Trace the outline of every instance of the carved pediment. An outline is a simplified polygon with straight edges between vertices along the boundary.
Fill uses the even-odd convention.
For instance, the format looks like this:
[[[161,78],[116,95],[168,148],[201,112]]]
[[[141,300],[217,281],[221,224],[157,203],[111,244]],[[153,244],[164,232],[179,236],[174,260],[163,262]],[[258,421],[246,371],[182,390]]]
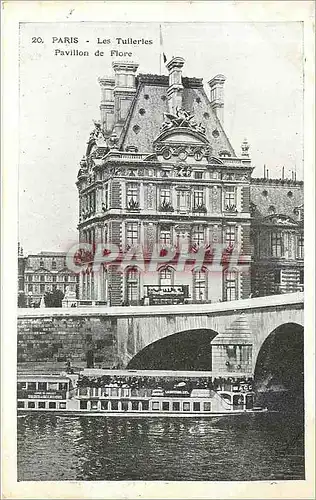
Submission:
[[[296,226],[298,225],[297,221],[286,215],[280,214],[273,214],[264,218],[264,221],[271,224],[276,225],[289,225]]]

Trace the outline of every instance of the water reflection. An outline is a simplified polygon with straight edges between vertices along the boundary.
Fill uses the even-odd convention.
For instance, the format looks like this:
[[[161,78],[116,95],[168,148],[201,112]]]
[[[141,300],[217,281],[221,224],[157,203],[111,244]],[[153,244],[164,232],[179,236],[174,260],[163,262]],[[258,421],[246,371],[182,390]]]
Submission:
[[[101,418],[81,417],[75,418],[55,417],[51,415],[31,415],[18,420],[18,480],[239,480],[304,479],[304,458],[303,419],[296,416],[284,416],[277,414],[266,415],[238,416],[209,419],[191,419]]]

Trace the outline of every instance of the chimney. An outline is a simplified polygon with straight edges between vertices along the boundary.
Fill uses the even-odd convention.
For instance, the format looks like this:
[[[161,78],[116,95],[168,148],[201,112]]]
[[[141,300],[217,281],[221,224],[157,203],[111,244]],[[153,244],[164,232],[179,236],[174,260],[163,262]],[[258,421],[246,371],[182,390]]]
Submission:
[[[175,113],[177,107],[182,108],[182,96],[183,92],[182,77],[182,69],[185,62],[183,58],[179,57],[173,57],[169,63],[166,66],[169,72],[169,86],[167,92],[169,108],[169,113]]]
[[[224,120],[224,83],[226,79],[224,75],[219,74],[212,78],[208,83],[210,87],[210,101],[212,109],[214,110],[217,117],[220,121],[223,126]]]
[[[114,124],[114,95],[113,93],[115,84],[115,80],[110,78],[99,78],[98,81],[100,85],[101,89],[101,102],[100,106],[101,120],[101,125],[104,132],[107,137],[110,133]]]
[[[136,86],[135,77],[138,66],[138,64],[131,62],[121,62],[117,61],[112,63],[115,74],[115,83],[113,92],[114,96],[114,108],[115,124],[116,128],[121,129],[123,125],[136,92]]]

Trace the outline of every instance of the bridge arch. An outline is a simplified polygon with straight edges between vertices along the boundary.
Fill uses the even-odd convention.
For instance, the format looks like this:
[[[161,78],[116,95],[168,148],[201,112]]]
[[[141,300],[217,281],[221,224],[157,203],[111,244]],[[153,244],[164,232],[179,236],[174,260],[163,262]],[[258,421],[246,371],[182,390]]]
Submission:
[[[256,388],[259,393],[265,392],[275,399],[283,400],[303,399],[304,389],[304,329],[301,324],[289,322],[278,326],[266,337],[259,350],[255,366],[254,375],[254,379]]]
[[[212,352],[211,341],[219,334],[215,330],[203,328],[205,329],[195,329],[182,331],[166,336],[151,343],[138,352],[129,362],[127,366],[128,369],[168,370],[191,370],[195,371],[202,370],[212,370]]]

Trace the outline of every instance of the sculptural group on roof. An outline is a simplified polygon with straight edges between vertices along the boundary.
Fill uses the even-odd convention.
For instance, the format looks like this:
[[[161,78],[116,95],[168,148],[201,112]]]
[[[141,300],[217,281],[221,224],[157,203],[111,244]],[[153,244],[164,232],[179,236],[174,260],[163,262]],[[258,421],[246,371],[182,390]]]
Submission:
[[[161,128],[163,132],[172,128],[185,127],[189,128],[205,135],[206,130],[202,123],[198,124],[194,118],[194,114],[191,114],[185,110],[181,108],[177,107],[175,113],[176,114],[170,113],[163,113],[164,121]]]

